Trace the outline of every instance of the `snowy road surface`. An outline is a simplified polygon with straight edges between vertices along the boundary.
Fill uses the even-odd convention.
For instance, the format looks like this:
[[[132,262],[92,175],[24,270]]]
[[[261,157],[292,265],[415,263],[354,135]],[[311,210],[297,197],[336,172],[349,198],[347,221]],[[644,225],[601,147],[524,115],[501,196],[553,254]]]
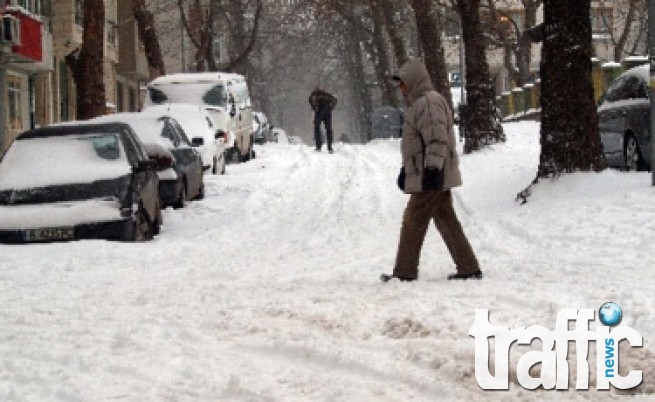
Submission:
[[[569,392],[523,390],[511,374],[509,392],[491,392],[480,389],[474,376],[474,339],[468,336],[476,308],[489,308],[491,324],[512,327],[538,325],[553,329],[560,308],[596,309],[606,301],[615,301],[624,309],[623,323],[643,334],[644,348],[622,350],[621,363],[627,370],[643,369],[645,377],[637,399],[647,400],[655,390],[655,330],[653,269],[655,265],[655,192],[648,173],[577,174],[539,184],[527,205],[514,203],[514,195],[532,180],[538,162],[538,126],[534,123],[506,124],[509,142],[461,159],[465,186],[455,191],[455,207],[486,274],[481,282],[451,283],[444,278],[455,269],[433,226],[429,230],[421,262],[419,282],[380,284],[378,275],[392,270],[405,196],[394,187],[399,163],[399,142],[393,140],[361,145],[336,145],[336,154],[317,153],[307,146],[267,144],[257,149],[258,159],[242,165],[229,165],[227,176],[205,176],[207,197],[181,210],[165,210],[163,231],[153,242],[138,244],[92,241],[40,245],[0,246],[0,400],[100,401],[107,400],[344,401],[610,399],[620,392],[595,391],[595,358],[591,358],[591,391],[575,391],[575,360],[570,360],[572,379]],[[520,349],[512,347],[509,372],[514,373]]]

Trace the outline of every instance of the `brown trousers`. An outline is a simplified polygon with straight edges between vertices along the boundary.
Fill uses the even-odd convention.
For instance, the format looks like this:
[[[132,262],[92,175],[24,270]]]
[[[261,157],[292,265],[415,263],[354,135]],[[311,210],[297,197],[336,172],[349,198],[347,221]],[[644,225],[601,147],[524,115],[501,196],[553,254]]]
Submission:
[[[417,278],[420,254],[430,220],[433,219],[437,229],[441,235],[459,272],[468,273],[480,270],[479,264],[473,251],[464,233],[453,207],[451,191],[430,191],[411,195],[404,212],[400,238],[394,271],[394,275],[407,278]]]

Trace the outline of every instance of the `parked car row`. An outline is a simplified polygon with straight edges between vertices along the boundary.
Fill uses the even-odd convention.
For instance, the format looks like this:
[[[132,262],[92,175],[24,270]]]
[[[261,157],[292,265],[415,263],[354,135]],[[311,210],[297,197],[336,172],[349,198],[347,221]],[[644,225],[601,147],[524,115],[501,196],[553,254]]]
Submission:
[[[216,128],[214,120],[204,108],[198,105],[168,104],[149,108],[139,113],[121,113],[97,117],[88,121],[68,122],[28,131],[20,135],[8,149],[0,165],[0,242],[20,243],[95,238],[130,241],[148,240],[159,233],[162,222],[161,209],[166,207],[183,208],[188,201],[205,197],[203,172],[224,173],[227,150],[226,142],[230,140],[230,134]]]
[[[137,113],[120,113],[97,117],[88,121],[67,122],[28,131],[19,135],[6,152],[0,165],[0,242],[36,242],[90,238],[125,240],[147,240],[159,233],[162,222],[161,207],[183,208],[189,200],[201,199],[205,196],[204,173],[224,174],[227,160],[245,162],[255,157],[253,135],[258,129],[272,140],[287,136],[281,129],[273,129],[262,113],[257,115],[257,128],[253,127],[252,106],[245,76],[228,73],[188,73],[159,77],[148,84],[144,111]]]

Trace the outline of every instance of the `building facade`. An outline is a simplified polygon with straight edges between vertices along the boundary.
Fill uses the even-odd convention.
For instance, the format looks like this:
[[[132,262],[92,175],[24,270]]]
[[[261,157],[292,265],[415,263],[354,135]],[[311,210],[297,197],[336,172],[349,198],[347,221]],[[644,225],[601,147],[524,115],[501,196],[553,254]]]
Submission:
[[[0,57],[0,155],[18,133],[31,128],[62,121],[74,120],[76,116],[76,89],[71,71],[66,62],[66,57],[78,51],[82,44],[84,9],[84,0],[0,0],[0,15],[3,19],[3,34]],[[105,0],[104,52],[103,74],[106,91],[107,112],[126,111],[136,111],[140,109],[140,88],[147,80],[148,71],[142,46],[139,41],[135,21],[131,14],[130,0]],[[4,25],[18,25],[18,38],[12,42],[4,30]],[[9,18],[18,22],[4,24]]]

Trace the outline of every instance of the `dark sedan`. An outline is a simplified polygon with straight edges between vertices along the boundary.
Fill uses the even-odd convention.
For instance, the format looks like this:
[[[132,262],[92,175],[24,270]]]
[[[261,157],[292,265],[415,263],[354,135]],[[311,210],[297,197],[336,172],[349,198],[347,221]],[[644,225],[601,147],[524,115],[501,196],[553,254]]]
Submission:
[[[130,127],[125,124],[68,124],[46,127],[25,132],[16,139],[7,151],[0,165],[0,241],[12,243],[54,241],[90,238],[133,241],[148,240],[159,232],[162,220],[157,190],[158,184],[155,161],[149,160],[142,144]]]
[[[600,134],[606,159],[609,166],[630,170],[649,170],[652,165],[652,140],[650,130],[650,106],[648,84],[650,78],[649,65],[647,64],[629,70],[618,77],[608,88],[600,100],[598,109]]]

